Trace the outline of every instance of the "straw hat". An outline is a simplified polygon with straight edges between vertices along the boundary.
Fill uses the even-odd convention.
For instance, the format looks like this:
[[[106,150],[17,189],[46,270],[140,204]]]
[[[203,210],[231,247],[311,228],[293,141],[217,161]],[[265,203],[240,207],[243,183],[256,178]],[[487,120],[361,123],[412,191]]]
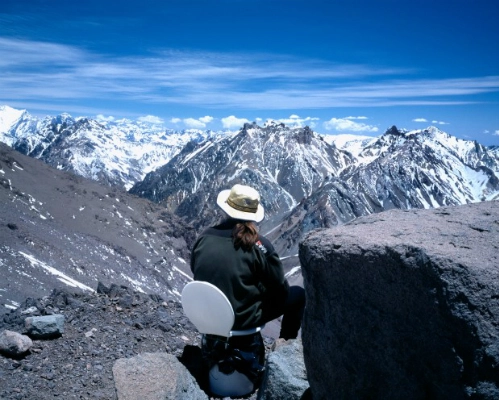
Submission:
[[[236,184],[229,190],[224,190],[220,192],[217,198],[217,204],[232,218],[241,220],[259,222],[264,219],[264,210],[260,202],[260,195],[256,190],[248,186]]]

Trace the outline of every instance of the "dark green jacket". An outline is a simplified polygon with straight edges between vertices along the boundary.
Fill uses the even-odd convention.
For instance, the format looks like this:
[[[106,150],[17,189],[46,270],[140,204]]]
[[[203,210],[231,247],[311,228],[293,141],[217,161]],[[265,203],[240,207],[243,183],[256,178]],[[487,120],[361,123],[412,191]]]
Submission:
[[[206,281],[218,287],[228,298],[234,310],[235,318],[233,329],[245,329],[259,326],[283,314],[283,307],[287,297],[289,286],[284,276],[282,264],[270,241],[260,235],[257,243],[250,251],[236,250],[232,240],[232,230],[237,221],[230,219],[219,225],[209,228],[200,235],[195,244],[191,256],[191,268],[195,280]]]

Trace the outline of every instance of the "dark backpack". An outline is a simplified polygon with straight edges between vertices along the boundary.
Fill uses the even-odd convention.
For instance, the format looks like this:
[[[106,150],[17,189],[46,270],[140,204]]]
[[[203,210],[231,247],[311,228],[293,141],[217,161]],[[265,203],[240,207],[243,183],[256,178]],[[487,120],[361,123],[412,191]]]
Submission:
[[[235,370],[247,376],[256,388],[260,385],[265,367],[265,346],[260,331],[254,334],[243,336],[236,336],[228,338],[220,336],[204,334],[202,337],[201,347],[203,359],[205,364],[209,371],[216,363],[219,367],[219,370],[225,374],[232,374]]]

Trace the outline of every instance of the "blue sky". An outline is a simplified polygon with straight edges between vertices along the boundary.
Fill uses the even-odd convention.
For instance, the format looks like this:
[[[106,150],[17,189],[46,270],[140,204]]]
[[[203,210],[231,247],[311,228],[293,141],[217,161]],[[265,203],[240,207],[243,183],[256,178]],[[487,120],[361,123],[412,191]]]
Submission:
[[[410,130],[433,125],[457,137],[476,140],[485,145],[499,144],[499,1],[493,0],[213,0],[98,0],[71,1],[65,0],[1,0],[0,5],[0,104],[23,109],[40,116],[68,112],[72,115],[116,119],[125,118],[158,121],[170,128],[235,129],[248,121],[282,120],[290,125],[308,125],[320,133],[356,133],[366,135],[379,135],[392,125]]]

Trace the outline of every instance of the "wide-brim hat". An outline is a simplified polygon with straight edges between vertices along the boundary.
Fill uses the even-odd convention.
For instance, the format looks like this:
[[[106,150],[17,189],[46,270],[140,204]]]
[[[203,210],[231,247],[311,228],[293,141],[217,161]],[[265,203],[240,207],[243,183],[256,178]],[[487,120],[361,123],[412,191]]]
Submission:
[[[259,222],[263,220],[264,216],[264,209],[260,203],[260,195],[256,190],[248,186],[236,184],[229,190],[224,190],[220,192],[217,198],[217,205],[232,218],[241,220]]]

